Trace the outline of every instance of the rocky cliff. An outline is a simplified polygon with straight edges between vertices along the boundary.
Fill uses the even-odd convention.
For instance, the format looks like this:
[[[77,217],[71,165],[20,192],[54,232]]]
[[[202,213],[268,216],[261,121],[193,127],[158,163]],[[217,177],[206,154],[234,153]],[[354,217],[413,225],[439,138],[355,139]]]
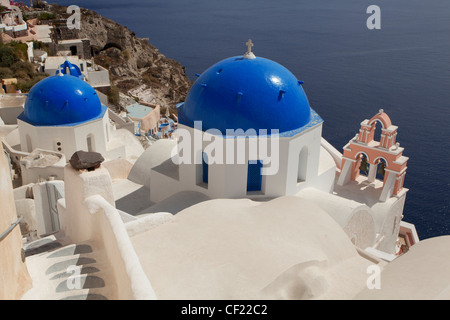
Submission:
[[[134,32],[114,21],[104,17],[93,11],[81,8],[81,29],[78,37],[90,39],[92,50],[95,57],[95,62],[109,69],[113,84],[118,87],[121,92],[132,96],[149,103],[160,104],[163,112],[167,106],[174,112],[177,103],[183,101],[191,85],[190,81],[186,75],[184,67],[176,61],[168,58],[161,53],[145,39],[137,37]]]

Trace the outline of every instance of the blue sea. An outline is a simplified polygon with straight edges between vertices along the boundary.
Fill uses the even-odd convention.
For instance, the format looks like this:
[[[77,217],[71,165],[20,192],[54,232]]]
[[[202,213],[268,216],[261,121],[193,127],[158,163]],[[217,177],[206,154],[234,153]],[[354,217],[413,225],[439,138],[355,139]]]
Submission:
[[[256,55],[274,60],[288,68],[302,81],[311,105],[324,119],[323,137],[339,150],[358,132],[362,120],[372,117],[382,107],[389,115],[394,125],[399,127],[397,141],[405,148],[404,155],[409,157],[405,186],[409,188],[404,211],[404,220],[414,224],[421,239],[450,234],[450,167],[447,163],[450,153],[450,1],[446,0],[276,0],[139,0],[124,1],[114,0],[58,0],[61,5],[78,5],[95,11],[126,26],[140,37],[145,37],[165,55],[178,61],[186,67],[187,75],[192,79],[213,64],[227,57],[244,54],[247,49],[245,43],[250,37],[254,44],[253,51]],[[368,30],[366,23],[371,14],[366,12],[370,4],[380,7],[381,29]]]

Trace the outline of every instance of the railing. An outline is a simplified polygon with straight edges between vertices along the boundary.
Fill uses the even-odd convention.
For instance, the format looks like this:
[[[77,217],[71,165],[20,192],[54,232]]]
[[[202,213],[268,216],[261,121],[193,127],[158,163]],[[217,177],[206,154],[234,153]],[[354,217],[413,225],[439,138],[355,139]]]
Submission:
[[[337,168],[339,168],[340,170],[342,163],[342,154],[327,141],[323,138],[321,138],[321,146],[325,148],[332,157],[336,164]]]
[[[124,118],[120,116],[114,112],[112,110],[108,109],[108,114],[110,119],[114,122],[115,122],[116,128],[119,129],[124,128],[134,134],[135,133],[134,130],[135,125],[134,123],[128,116]]]
[[[22,221],[23,217],[24,216],[20,216],[16,222],[12,223],[10,227],[0,235],[0,241],[1,241],[8,236],[11,231]]]
[[[20,160],[24,157],[29,156],[30,153],[26,152],[19,151],[12,148],[5,140],[6,139],[1,139],[2,144],[4,149],[4,151],[8,152],[12,161],[15,162],[19,167],[20,165]]]

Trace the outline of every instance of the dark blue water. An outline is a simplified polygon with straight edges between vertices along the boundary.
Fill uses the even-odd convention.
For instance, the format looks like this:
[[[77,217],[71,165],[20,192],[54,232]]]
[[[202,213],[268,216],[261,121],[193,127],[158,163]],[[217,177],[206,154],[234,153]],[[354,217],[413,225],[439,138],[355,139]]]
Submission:
[[[404,212],[405,220],[415,224],[421,239],[450,234],[450,170],[448,166],[450,127],[450,0],[393,0],[377,1],[355,0],[270,0],[191,0],[143,0],[139,1],[97,0],[93,1],[75,0],[59,0],[60,5],[74,4],[91,9],[128,27],[141,37],[147,37],[162,53],[184,65],[190,78],[222,59],[245,53],[247,39],[251,38],[255,45],[253,49],[256,55],[275,60],[289,69],[301,80],[305,81],[304,88],[312,106],[325,121],[323,137],[340,150],[357,133],[361,121],[372,117],[382,107],[399,128],[398,140],[405,149],[404,154],[409,157],[405,186],[409,189]],[[377,4],[381,9],[381,30],[370,30],[366,28],[367,6]]]

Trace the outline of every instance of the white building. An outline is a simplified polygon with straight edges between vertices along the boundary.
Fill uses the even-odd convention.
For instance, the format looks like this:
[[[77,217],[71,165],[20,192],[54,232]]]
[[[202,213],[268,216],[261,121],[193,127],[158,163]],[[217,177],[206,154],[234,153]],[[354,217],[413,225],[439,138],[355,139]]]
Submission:
[[[40,156],[52,154],[59,158],[64,162],[69,160],[74,152],[81,150],[86,151],[93,151],[101,153],[106,160],[121,159],[133,163],[143,151],[143,147],[128,128],[131,123],[115,114],[101,103],[98,94],[90,84],[70,72],[49,77],[39,82],[26,95],[18,94],[12,94],[0,95],[0,135],[5,148],[16,169],[21,169],[23,184],[34,183],[52,178],[62,179],[60,167],[56,168],[53,160],[49,162],[41,161],[39,165],[35,166],[33,161],[26,162],[34,166],[23,165],[22,160],[29,156],[36,149],[40,150]],[[74,64],[69,66],[75,68]]]
[[[2,113],[5,123],[0,128],[2,143],[8,155],[11,175],[16,187],[23,187],[26,191],[31,185],[40,184],[33,187],[34,192],[33,205],[29,206],[27,197],[25,204],[18,207],[18,211],[25,217],[29,226],[36,226],[34,230],[38,236],[58,230],[58,223],[48,224],[53,213],[47,208],[56,208],[57,192],[52,190],[54,183],[64,183],[64,167],[75,152],[80,150],[98,152],[105,158],[104,165],[114,171],[111,175],[117,177],[120,170],[131,166],[144,150],[132,132],[123,125],[125,121],[111,111],[100,102],[98,95],[92,86],[78,77],[68,74],[61,73],[44,79],[34,86],[22,101],[21,109],[24,110],[17,116],[17,124],[11,123],[13,113]],[[0,101],[12,106],[14,101],[7,95]],[[0,110],[13,111],[13,108],[0,108]]]
[[[329,193],[334,183],[335,165],[328,153],[321,151],[321,136],[323,120],[310,106],[300,83],[291,72],[277,63],[267,59],[256,57],[251,59],[232,57],[216,64],[203,73],[192,87],[184,103],[178,105],[179,136],[186,136],[178,145],[179,153],[185,153],[178,166],[175,161],[169,160],[165,167],[155,168],[151,175],[151,201],[159,201],[168,196],[167,191],[157,186],[170,184],[169,192],[192,190],[204,193],[212,198],[268,198],[295,194],[303,188],[312,186]],[[325,168],[318,166],[323,162],[332,164]],[[190,152],[190,158],[186,157],[186,152]]]
[[[10,37],[15,38],[29,35],[28,34],[28,26],[27,22],[23,20],[22,12],[19,7],[11,5],[9,0],[1,0],[0,5],[6,8],[5,12],[0,13],[0,32],[3,32],[9,35]]]
[[[89,39],[69,39],[67,40],[59,40],[58,43],[58,54],[62,53],[66,53],[73,56],[78,56],[83,59],[89,59],[90,57],[85,55],[85,51],[91,52],[90,51],[90,42]],[[86,47],[89,48],[89,50],[86,50],[86,48]]]
[[[106,157],[110,154],[124,155],[124,148],[111,148],[109,144],[110,126],[107,107],[102,105],[94,89],[88,84],[79,78],[69,75],[47,77],[34,86],[28,95],[24,108],[24,112],[18,117],[18,125],[22,151],[31,152],[36,148],[61,152],[69,159],[73,153],[79,150],[94,151],[104,154]]]
[[[225,59],[212,66],[200,75],[189,91],[185,102],[178,105],[178,144],[157,142],[144,152],[142,160],[137,162],[130,175],[138,184],[144,180],[150,191],[150,201],[155,204],[173,202],[187,192],[193,192],[210,199],[231,198],[248,198],[254,200],[268,200],[283,196],[297,196],[316,204],[323,209],[341,225],[355,245],[392,255],[399,253],[399,231],[408,232],[411,246],[417,239],[416,232],[401,222],[407,189],[380,197],[385,182],[371,177],[370,181],[360,180],[342,184],[342,178],[338,182],[345,157],[321,137],[323,120],[310,106],[301,82],[288,70],[276,62],[255,56],[250,50],[245,55]]]
[[[43,72],[44,72],[50,75],[54,75],[60,72],[71,74],[75,76],[80,76],[94,88],[105,88],[110,87],[109,71],[100,65],[94,64],[92,60],[81,59],[77,56],[50,56],[45,58],[45,60]]]

